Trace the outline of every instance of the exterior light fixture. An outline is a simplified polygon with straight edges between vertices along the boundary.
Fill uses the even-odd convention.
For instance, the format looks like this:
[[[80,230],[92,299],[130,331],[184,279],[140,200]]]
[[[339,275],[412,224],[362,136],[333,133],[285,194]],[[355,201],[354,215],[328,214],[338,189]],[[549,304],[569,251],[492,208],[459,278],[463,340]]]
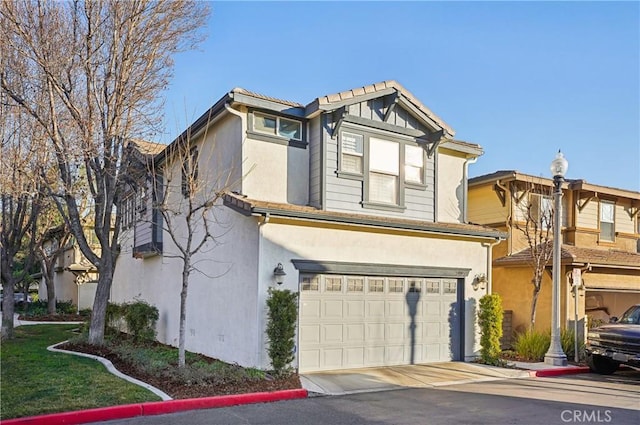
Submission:
[[[273,272],[274,278],[277,284],[280,285],[284,282],[284,277],[286,276],[286,272],[284,270],[282,263],[278,263]]]
[[[483,273],[481,274],[477,274],[474,278],[472,282],[472,285],[474,290],[485,289],[486,283],[487,283],[487,279],[486,275]]]
[[[560,231],[561,223],[561,203],[562,191],[561,186],[568,167],[568,162],[559,150],[557,156],[552,162],[550,167],[554,182],[554,209],[553,232],[553,258],[552,307],[551,330],[551,343],[544,360],[546,364],[557,366],[563,366],[567,365],[567,358],[562,348],[560,336],[560,310],[559,306],[560,298],[560,267],[561,235]]]

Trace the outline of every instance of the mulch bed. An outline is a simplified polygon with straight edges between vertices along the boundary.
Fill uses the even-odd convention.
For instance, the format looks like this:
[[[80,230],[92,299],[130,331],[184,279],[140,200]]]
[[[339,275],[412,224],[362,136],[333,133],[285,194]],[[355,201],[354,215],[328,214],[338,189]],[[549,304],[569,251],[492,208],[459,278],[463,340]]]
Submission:
[[[67,343],[57,348],[96,355],[110,360],[119,371],[160,389],[175,399],[183,399],[235,394],[272,391],[302,388],[297,374],[293,374],[287,377],[275,379],[249,380],[242,382],[230,382],[222,384],[195,384],[189,385],[181,382],[177,382],[169,379],[148,374],[129,363],[122,360],[117,354],[112,352],[107,346],[96,346],[83,343]],[[204,361],[213,361],[209,357],[202,356]]]
[[[52,322],[78,322],[87,321],[89,317],[85,316],[76,314],[61,314],[49,315],[42,315],[32,316],[21,314],[19,315],[18,320],[25,321]]]

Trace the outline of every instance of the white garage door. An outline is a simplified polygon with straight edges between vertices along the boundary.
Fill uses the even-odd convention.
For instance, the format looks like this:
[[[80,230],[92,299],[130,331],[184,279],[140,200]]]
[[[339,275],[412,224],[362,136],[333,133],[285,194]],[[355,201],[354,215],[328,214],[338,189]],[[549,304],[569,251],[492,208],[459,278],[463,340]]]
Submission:
[[[447,279],[321,275],[302,275],[300,286],[299,367],[301,372],[446,361],[460,359],[460,316],[456,279]]]

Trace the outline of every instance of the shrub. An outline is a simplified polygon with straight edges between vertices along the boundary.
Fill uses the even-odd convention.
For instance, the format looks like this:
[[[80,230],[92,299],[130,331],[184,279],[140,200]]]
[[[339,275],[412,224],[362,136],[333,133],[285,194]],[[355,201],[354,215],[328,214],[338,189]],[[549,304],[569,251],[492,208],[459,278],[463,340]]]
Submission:
[[[77,309],[72,300],[56,300],[56,309],[57,313],[62,314],[75,314],[77,313]]]
[[[523,333],[517,334],[514,346],[516,353],[523,359],[529,361],[543,361],[545,353],[547,352],[550,344],[550,332],[537,332],[533,330],[528,330]]]
[[[124,312],[123,306],[118,304],[108,302],[105,315],[105,332],[113,334],[121,331],[122,327],[122,323]]]
[[[297,294],[289,290],[279,290],[270,288],[267,301],[268,313],[268,320],[266,333],[269,343],[268,353],[271,360],[272,366],[276,375],[281,375],[287,373],[288,365],[294,360],[295,336],[295,332],[297,316]]]
[[[159,313],[157,308],[143,301],[134,301],[136,302],[125,304],[123,306],[123,318],[127,326],[127,328],[133,337],[134,341],[139,342],[146,340],[154,340],[156,335],[155,326],[159,317]]]
[[[573,329],[568,328],[561,330],[561,342],[563,351],[566,355],[569,360],[573,360],[575,357],[575,333]],[[579,339],[578,344],[578,349],[579,359],[583,357],[585,347],[584,342]]]
[[[503,310],[500,296],[497,294],[489,294],[482,297],[479,302],[479,323],[481,330],[481,358],[484,363],[489,364],[500,364],[499,356],[501,352],[500,341],[502,334]]]

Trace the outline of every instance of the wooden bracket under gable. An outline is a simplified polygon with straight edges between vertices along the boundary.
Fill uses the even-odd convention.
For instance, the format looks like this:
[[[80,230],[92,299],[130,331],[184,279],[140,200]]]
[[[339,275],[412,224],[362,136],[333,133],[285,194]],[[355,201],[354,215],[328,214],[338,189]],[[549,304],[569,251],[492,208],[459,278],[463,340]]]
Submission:
[[[444,130],[440,130],[435,132],[428,134],[428,138],[425,140],[423,139],[427,145],[426,146],[426,151],[429,158],[431,158],[440,144],[444,139]]]
[[[494,184],[493,189],[496,193],[503,207],[507,206],[506,205],[506,191],[504,187],[500,186],[498,182]]]
[[[348,115],[348,110],[346,106],[344,106],[339,109],[335,112],[338,114],[338,119],[334,127],[332,132],[331,137],[335,139],[336,138],[338,134],[345,117]]]
[[[518,204],[529,194],[530,190],[530,188],[528,188],[524,189],[520,195],[517,195],[518,191],[518,188],[516,182],[511,182],[510,185],[510,191],[514,200],[516,204]]]
[[[577,197],[576,204],[578,208],[579,213],[580,212],[589,204],[591,200],[595,199],[598,195],[597,192],[593,192],[591,195],[586,198],[582,199],[580,195]]]
[[[396,91],[394,93],[390,95],[385,98],[385,103],[388,98],[389,104],[383,118],[383,122],[387,122],[399,101],[399,93],[400,92]]]
[[[628,214],[629,213],[631,219],[635,218],[638,214],[640,210],[640,207],[633,202],[628,210]]]

